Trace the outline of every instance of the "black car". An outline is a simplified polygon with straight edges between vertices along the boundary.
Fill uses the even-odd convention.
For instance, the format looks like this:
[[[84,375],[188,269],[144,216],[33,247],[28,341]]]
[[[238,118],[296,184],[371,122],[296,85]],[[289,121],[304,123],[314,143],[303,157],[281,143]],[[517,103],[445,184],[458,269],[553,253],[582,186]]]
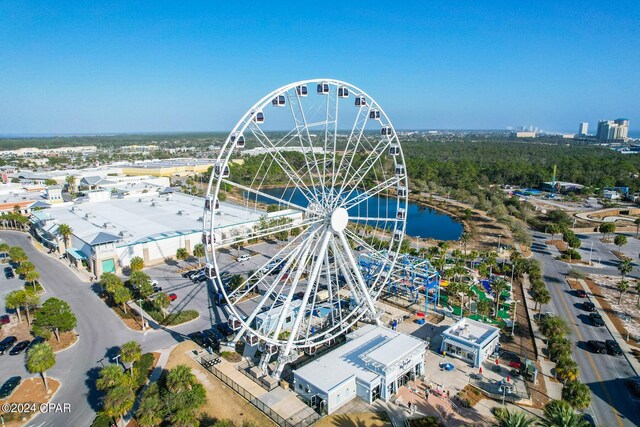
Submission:
[[[202,333],[198,331],[197,331],[187,335],[189,339],[196,343],[197,344],[202,347],[203,345],[203,339],[204,337]]]
[[[222,339],[224,339],[224,336],[216,329],[209,329],[201,331],[202,334],[211,340],[216,342]]]
[[[4,399],[10,396],[14,390],[21,382],[21,377],[19,376],[15,376],[10,378],[0,387],[0,399]]]
[[[183,278],[190,278],[195,274],[199,272],[199,270],[188,270],[190,271],[183,272],[182,275]]]
[[[153,291],[154,293],[161,292],[162,292],[162,287],[158,286],[153,286]]]
[[[226,322],[222,322],[215,325],[216,329],[224,336],[227,338],[234,335],[234,331]]]
[[[45,340],[44,338],[40,336],[37,336],[29,343],[28,348],[29,349],[33,347],[38,344],[45,342]]]
[[[604,342],[595,340],[590,340],[589,342],[588,340],[588,345],[591,350],[596,353],[605,354],[607,353],[607,348]]]
[[[17,355],[21,353],[23,351],[29,346],[30,342],[29,340],[25,340],[18,343],[10,350],[9,355]]]
[[[615,356],[622,355],[623,353],[618,343],[614,340],[606,340],[605,342],[606,348],[608,353]]]
[[[17,338],[14,336],[8,336],[0,342],[0,354],[4,354],[6,350],[10,348],[17,342]]]
[[[582,306],[584,310],[590,312],[594,312],[596,311],[596,307],[595,306],[592,302],[588,301],[586,301],[582,303]]]
[[[604,321],[602,317],[599,313],[591,313],[589,316],[590,319],[592,324],[593,325],[597,327],[601,327],[605,325]]]
[[[588,297],[587,296],[587,293],[583,290],[581,289],[579,289],[575,291],[577,297],[584,298]]]
[[[208,278],[206,274],[202,274],[193,279],[195,283],[200,283],[206,281]]]
[[[6,267],[4,271],[5,275],[5,276],[7,279],[11,279],[15,277],[15,275],[13,269],[10,267]]]

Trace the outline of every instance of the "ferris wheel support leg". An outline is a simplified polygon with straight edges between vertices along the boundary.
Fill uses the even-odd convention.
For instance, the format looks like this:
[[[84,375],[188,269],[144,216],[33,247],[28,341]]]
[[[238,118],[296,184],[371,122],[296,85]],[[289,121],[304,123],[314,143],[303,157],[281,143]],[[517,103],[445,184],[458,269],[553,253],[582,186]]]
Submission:
[[[317,261],[314,265],[310,276],[308,280],[308,285],[299,308],[298,313],[285,347],[279,357],[279,362],[274,376],[279,378],[282,373],[287,357],[290,353],[292,348],[294,339],[296,339],[297,333],[304,316],[311,291],[321,268],[324,254],[327,249],[332,233],[326,230],[317,256]]]
[[[349,244],[345,237],[344,233],[341,230],[338,235],[345,250],[348,259],[353,269],[357,279],[357,283],[361,290],[365,299],[373,320],[379,325],[381,325],[381,321],[376,315],[376,310],[373,301],[369,292],[366,286],[359,267],[354,258]]]

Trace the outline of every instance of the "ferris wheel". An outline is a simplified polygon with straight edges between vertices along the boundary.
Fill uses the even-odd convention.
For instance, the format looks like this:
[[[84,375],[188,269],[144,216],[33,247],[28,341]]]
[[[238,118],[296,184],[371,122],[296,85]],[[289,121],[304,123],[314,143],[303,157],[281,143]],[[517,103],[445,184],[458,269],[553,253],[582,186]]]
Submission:
[[[332,79],[314,79],[289,84],[273,91],[258,101],[243,115],[224,142],[213,169],[206,196],[203,235],[206,250],[207,270],[217,292],[223,295],[230,325],[236,333],[234,340],[244,339],[248,345],[258,345],[265,361],[278,352],[275,376],[279,376],[285,363],[292,360],[302,351],[312,354],[323,345],[330,345],[360,320],[379,322],[374,303],[389,278],[399,252],[406,222],[408,183],[403,152],[392,124],[380,105],[362,90],[348,83]]]

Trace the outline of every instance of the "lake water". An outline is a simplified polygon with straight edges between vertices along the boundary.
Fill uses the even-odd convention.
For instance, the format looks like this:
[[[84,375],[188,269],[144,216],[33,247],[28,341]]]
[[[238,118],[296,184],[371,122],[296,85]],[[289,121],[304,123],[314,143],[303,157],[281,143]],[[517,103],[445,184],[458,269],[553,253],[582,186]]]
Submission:
[[[410,236],[418,236],[422,238],[431,238],[441,240],[458,240],[463,231],[462,224],[456,221],[451,217],[429,208],[413,203],[409,203],[407,210],[406,233]],[[390,217],[394,218],[397,210],[394,199],[388,199],[384,197],[373,196],[360,204],[357,208],[353,208],[348,212],[352,216],[387,217],[387,211]],[[272,188],[261,190],[265,193],[304,207],[308,205],[307,199],[299,190],[292,188]],[[257,196],[257,202],[272,204],[278,204],[274,200],[261,196]],[[256,199],[253,195],[252,200]]]

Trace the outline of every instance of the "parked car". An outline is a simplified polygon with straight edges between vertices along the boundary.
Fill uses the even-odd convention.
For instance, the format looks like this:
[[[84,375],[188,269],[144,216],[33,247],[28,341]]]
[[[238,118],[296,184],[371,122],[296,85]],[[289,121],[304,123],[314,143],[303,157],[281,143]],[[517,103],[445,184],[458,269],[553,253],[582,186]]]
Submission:
[[[594,312],[596,311],[596,307],[595,306],[592,302],[588,301],[586,301],[582,303],[582,306],[584,310],[590,312]]]
[[[205,275],[204,271],[202,271],[190,277],[191,281],[195,283],[199,281],[204,277],[206,281],[206,273]]]
[[[9,397],[21,382],[21,376],[15,376],[9,378],[0,388],[0,399],[4,399]]]
[[[601,327],[605,325],[604,321],[602,317],[599,313],[590,313],[589,317],[591,321],[592,325],[596,326],[597,327]]]
[[[2,355],[3,354],[17,342],[17,338],[14,336],[9,336],[5,338],[0,342],[0,355]]]
[[[361,245],[359,247],[358,245],[355,249],[355,251],[364,251],[365,249],[365,247]]]
[[[596,353],[605,354],[607,353],[607,348],[604,342],[595,340],[590,340],[589,342],[588,340],[588,345],[589,349]]]
[[[587,296],[587,293],[582,289],[577,289],[575,292],[577,297],[584,298],[588,297]]]
[[[21,353],[23,351],[29,346],[30,342],[29,340],[25,340],[19,342],[10,350],[9,355],[17,355]]]
[[[194,279],[195,284],[196,283],[200,283],[206,281],[208,278],[209,277],[205,274],[201,274],[203,275],[198,275],[196,279]]]
[[[6,267],[4,271],[5,272],[5,276],[8,280],[9,279],[15,278],[15,275],[13,269],[10,267]]]
[[[190,340],[191,340],[200,346],[203,347],[203,338],[204,338],[202,333],[198,331],[197,331],[187,335]]]
[[[1,316],[0,317],[0,324],[9,324],[10,322],[10,316],[8,315],[3,315]]]
[[[153,291],[154,293],[161,292],[162,292],[163,288],[159,286],[153,286]]]
[[[605,342],[606,348],[608,353],[615,356],[622,355],[623,353],[618,343],[614,340],[606,340]]]
[[[244,254],[237,257],[236,261],[239,262],[243,262],[247,261],[252,257],[248,254]]]
[[[214,342],[219,346],[219,341],[225,337],[216,329],[207,329],[200,332],[210,340]]]
[[[177,299],[177,295],[175,293],[172,293],[168,294],[168,296],[170,301],[175,301]]]
[[[222,322],[215,325],[216,329],[226,338],[227,338],[234,335],[235,333],[231,327],[225,322]]]
[[[41,343],[45,342],[45,340],[44,338],[40,336],[37,336],[29,343],[28,348],[29,349],[38,344]]]
[[[182,273],[182,277],[185,278],[190,278],[194,275],[200,272],[200,270],[196,270],[198,269],[194,270],[190,270]]]

